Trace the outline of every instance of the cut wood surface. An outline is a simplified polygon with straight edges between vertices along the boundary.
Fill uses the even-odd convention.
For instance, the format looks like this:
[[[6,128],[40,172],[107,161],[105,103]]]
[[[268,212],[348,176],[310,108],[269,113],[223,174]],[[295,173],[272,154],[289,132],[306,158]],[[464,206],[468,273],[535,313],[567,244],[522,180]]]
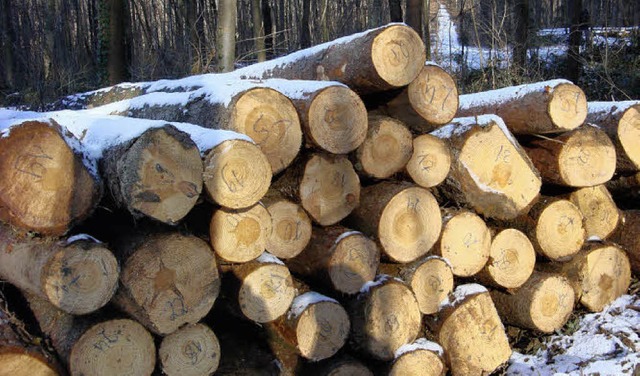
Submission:
[[[414,342],[403,346],[396,352],[394,360],[390,368],[389,375],[392,376],[416,375],[433,376],[444,376],[447,370],[445,362],[443,358],[444,352],[441,346],[434,342],[428,341],[424,338],[420,338]]]
[[[464,210],[445,210],[442,232],[439,240],[433,248],[433,252],[445,259],[451,266],[453,274],[460,277],[468,277],[474,275],[482,270],[489,259],[491,244],[491,234],[484,220],[476,214],[470,211]]]
[[[597,186],[581,188],[574,191],[569,195],[569,200],[580,210],[583,215],[586,234],[586,238],[607,239],[615,230],[618,226],[622,218],[620,211],[605,185],[597,185]]]
[[[214,202],[224,207],[232,209],[240,209],[249,207],[257,203],[268,190],[271,183],[272,175],[268,159],[256,144],[245,140],[234,139],[224,141],[207,152],[204,162],[204,172],[202,176],[204,180],[204,185],[209,196]]]
[[[488,217],[500,219],[510,219],[527,212],[537,198],[542,183],[539,175],[530,159],[506,127],[501,118],[491,115],[474,117],[457,118],[451,123],[430,134],[449,141],[453,160],[448,177],[441,186],[443,194],[456,203],[469,205],[478,213]]]
[[[630,173],[640,170],[640,139],[640,102],[636,101],[625,101],[621,102],[589,102],[588,107],[587,122],[592,123],[604,130],[611,139],[616,147],[617,163],[617,171],[625,173]]]
[[[534,134],[557,133],[574,129],[582,125],[587,115],[587,101],[584,92],[577,86],[566,80],[552,80],[465,95],[460,96],[460,106],[457,116],[477,116],[485,114],[495,114],[503,118],[510,130],[516,134]]]
[[[621,225],[611,237],[612,241],[620,245],[626,252],[630,262],[633,272],[640,275],[640,236],[637,235],[640,234],[640,210],[627,210],[622,213],[624,219]]]
[[[411,289],[399,280],[383,275],[379,275],[374,282],[370,282],[365,285],[358,296],[352,302],[348,309],[350,315],[352,328],[350,339],[352,347],[372,357],[385,361],[392,360],[396,351],[403,345],[414,341],[419,335],[421,328],[421,313],[417,302]]]
[[[287,56],[237,70],[235,74],[242,78],[255,78],[260,79],[278,77],[276,78],[313,80],[329,80],[342,82],[360,94],[378,92],[408,85],[416,78],[424,65],[426,54],[424,44],[417,33],[408,26],[400,24],[391,24],[379,28],[348,36],[293,53]]]
[[[373,372],[361,362],[350,356],[346,355],[341,355],[317,362],[308,362],[303,369],[304,375],[317,376],[374,376]]]
[[[271,216],[265,207],[260,202],[246,209],[233,210],[221,208],[214,212],[210,224],[210,238],[211,244],[217,256],[228,262],[246,262],[254,259],[261,255],[265,249],[268,239],[272,232],[272,221]]]
[[[272,232],[268,237],[265,247],[266,251],[281,259],[288,259],[297,256],[307,245],[311,239],[312,227],[312,223],[310,218],[301,206],[287,199],[280,193],[271,188],[261,200],[261,202],[269,212],[272,220]]]
[[[81,315],[95,311],[109,302],[115,292],[118,283],[119,271],[118,262],[109,249],[103,244],[90,240],[89,237],[75,241],[72,237],[67,240],[29,238],[21,236],[5,225],[0,225],[0,277],[23,290],[47,300],[59,309],[72,314]]]
[[[63,235],[75,224],[90,215],[100,198],[102,191],[101,185],[83,163],[82,158],[70,145],[72,137],[64,135],[63,131],[58,124],[52,121],[26,121],[5,131],[0,139],[0,219],[23,229],[50,235]]]
[[[220,361],[221,353],[220,345],[218,339],[213,331],[208,326],[201,324],[189,325],[181,328],[175,332],[163,338],[158,351],[158,359],[161,365],[163,372],[168,376],[193,376],[212,375],[217,369]]]
[[[357,229],[370,236],[377,238],[381,244],[384,255],[391,260],[404,263],[414,261],[426,254],[439,238],[442,223],[440,209],[433,195],[426,189],[404,182],[384,181],[377,184],[363,188],[360,205],[352,214],[348,222],[353,228]]]
[[[512,352],[501,320],[488,292],[484,287],[474,284],[458,285],[453,295],[454,299],[444,305],[438,314],[438,323],[435,330],[438,342],[444,349],[448,365],[453,375],[471,375],[490,374],[510,358]]]
[[[215,256],[208,244],[195,236],[189,236],[172,233],[151,235],[136,247],[123,265],[120,280],[120,287],[114,299],[118,307],[141,323],[152,332],[162,335],[170,334],[186,323],[196,323],[209,312],[219,293],[220,283]]]
[[[331,226],[329,227],[314,227],[309,245],[296,257],[286,261],[288,267],[294,272],[310,280],[343,294],[356,294],[364,284],[374,279],[380,260],[380,251],[375,242],[361,233],[341,226]]]
[[[567,279],[559,275],[536,272],[521,287],[510,293],[506,293],[495,290],[491,292],[491,297],[503,321],[511,325],[547,333],[551,333],[562,328],[568,320],[574,308],[575,299],[573,288]]]
[[[402,170],[406,165],[412,155],[413,147],[413,141],[411,133],[404,124],[399,121],[389,117],[373,115],[368,116],[369,128],[366,137],[356,152],[354,165],[357,171],[367,176],[377,179],[385,179]]]
[[[203,183],[203,165],[197,145],[191,140],[188,134],[177,129],[170,124],[160,128],[151,128],[135,139],[121,144],[106,151],[101,161],[101,168],[112,197],[117,205],[125,208],[136,217],[146,216],[167,224],[177,224],[193,207],[201,194]]]
[[[536,254],[532,244],[527,235],[516,229],[502,229],[493,236],[490,247],[489,260],[482,270],[476,276],[483,284],[499,288],[505,288],[509,289],[518,288],[528,280],[533,272],[536,260]]]
[[[563,133],[553,138],[542,138],[536,139],[526,145],[525,149],[545,183],[574,187],[584,187],[602,184],[611,179],[616,169],[616,160],[615,147],[607,135],[599,129],[589,125],[585,125],[574,130]]]
[[[414,138],[413,143],[413,152],[409,160],[406,165],[406,172],[414,182],[420,186],[427,188],[435,187],[444,181],[449,173],[452,161],[450,148],[446,141],[429,134],[424,134]]]

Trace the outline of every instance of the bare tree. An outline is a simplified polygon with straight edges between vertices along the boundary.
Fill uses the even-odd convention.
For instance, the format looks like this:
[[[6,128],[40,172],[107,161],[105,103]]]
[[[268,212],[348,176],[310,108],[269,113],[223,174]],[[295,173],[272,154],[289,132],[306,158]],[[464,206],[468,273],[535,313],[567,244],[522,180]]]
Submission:
[[[422,34],[422,26],[423,0],[407,0],[406,9],[406,23],[414,29],[418,34]]]
[[[108,4],[109,10],[109,42],[107,64],[107,71],[109,84],[115,84],[126,80],[127,66],[125,48],[125,23],[126,13],[124,0],[109,0]]]
[[[569,9],[571,17],[571,22],[569,40],[569,46],[566,77],[575,83],[577,83],[580,77],[581,65],[580,46],[582,35],[582,31],[580,26],[581,22],[582,6],[582,0],[569,0]]]
[[[263,23],[263,17],[262,13],[261,0],[252,0],[252,11],[253,29],[254,35],[257,60],[261,62],[266,60],[265,31]]]
[[[389,0],[389,4],[390,18],[391,22],[403,22],[402,9],[401,4],[401,0]]]
[[[225,72],[234,71],[235,54],[237,7],[236,0],[219,0],[219,20],[218,25],[219,65],[220,71]]]
[[[301,28],[300,35],[300,48],[307,48],[311,46],[311,37],[309,21],[310,19],[310,0],[302,0],[302,7],[303,5],[302,13],[302,17],[300,27]]]
[[[528,34],[529,26],[529,0],[514,0],[513,6],[514,26],[513,62],[516,68],[524,70],[526,67],[527,52],[529,44],[529,38]]]

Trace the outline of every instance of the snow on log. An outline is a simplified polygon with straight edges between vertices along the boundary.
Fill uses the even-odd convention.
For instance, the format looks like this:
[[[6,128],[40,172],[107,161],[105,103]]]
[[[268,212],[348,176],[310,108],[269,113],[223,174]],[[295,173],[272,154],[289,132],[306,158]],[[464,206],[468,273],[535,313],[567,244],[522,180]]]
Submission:
[[[516,229],[511,228],[507,228],[499,231],[494,235],[491,244],[489,256],[489,260],[482,270],[475,277],[485,285],[500,288],[512,289],[517,288],[527,281],[533,272],[536,260],[536,254],[532,244],[526,234]]]
[[[432,376],[444,376],[447,370],[444,358],[444,351],[441,346],[434,342],[429,341],[425,338],[421,338],[412,343],[405,344],[396,351],[395,358],[390,367],[389,376],[417,375]]]
[[[579,87],[566,80],[552,80],[464,95],[460,96],[460,108],[457,116],[461,117],[488,114],[495,114],[501,117],[514,134],[534,134],[557,133],[574,129],[584,123],[587,113],[587,103],[585,94]]]
[[[530,159],[500,118],[494,115],[486,115],[476,117],[458,118],[430,134],[449,142],[453,161],[447,178],[440,186],[440,191],[454,202],[470,206],[477,212],[488,217],[500,219],[510,219],[526,212],[537,198],[542,183],[539,174]]]
[[[589,102],[588,107],[587,122],[595,124],[605,131],[615,145],[617,158],[617,170],[621,173],[628,173],[640,170],[640,133],[640,101],[622,101],[620,102]]]
[[[640,234],[640,210],[625,210],[622,215],[623,219],[620,226],[611,237],[611,241],[612,241],[620,245],[625,251],[629,259],[632,269],[636,274],[640,275],[640,236],[637,235]]]
[[[287,199],[279,192],[272,188],[261,200],[261,202],[269,212],[272,222],[272,232],[267,238],[265,248],[268,252],[281,259],[290,259],[300,254],[310,241],[312,232],[312,223],[310,218],[301,206]]]
[[[568,199],[583,213],[585,233],[586,239],[595,238],[603,240],[608,238],[616,229],[621,221],[622,215],[615,202],[605,185],[598,185],[591,187],[586,187],[577,189],[568,195]]]
[[[429,134],[424,134],[414,138],[413,143],[413,152],[409,160],[406,165],[406,172],[413,182],[420,186],[427,188],[435,187],[444,181],[448,175],[452,164],[450,147],[446,141]]]
[[[184,326],[173,333],[163,338],[158,351],[158,358],[163,372],[168,376],[189,376],[212,375],[217,369],[220,361],[221,353],[220,345],[218,339],[213,331],[206,325],[200,323],[198,324]]]

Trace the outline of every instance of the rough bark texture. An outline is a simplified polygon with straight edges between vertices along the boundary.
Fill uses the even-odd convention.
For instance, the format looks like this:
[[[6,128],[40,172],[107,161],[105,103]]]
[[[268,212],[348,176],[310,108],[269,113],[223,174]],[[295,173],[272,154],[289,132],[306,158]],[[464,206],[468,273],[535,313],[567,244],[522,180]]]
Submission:
[[[167,376],[189,376],[212,375],[217,369],[220,361],[221,351],[218,339],[213,331],[207,326],[203,324],[195,324],[186,326],[163,338],[158,351],[158,359],[161,364],[162,370]]]
[[[447,142],[437,137],[427,134],[414,137],[413,144],[413,152],[409,160],[406,165],[406,172],[413,181],[420,186],[427,188],[435,187],[443,182],[446,178],[451,168],[451,151]]]
[[[627,210],[622,213],[623,219],[621,226],[618,229],[611,237],[612,241],[620,245],[625,251],[629,259],[633,272],[640,276],[640,236],[637,235],[640,234],[640,210]]]

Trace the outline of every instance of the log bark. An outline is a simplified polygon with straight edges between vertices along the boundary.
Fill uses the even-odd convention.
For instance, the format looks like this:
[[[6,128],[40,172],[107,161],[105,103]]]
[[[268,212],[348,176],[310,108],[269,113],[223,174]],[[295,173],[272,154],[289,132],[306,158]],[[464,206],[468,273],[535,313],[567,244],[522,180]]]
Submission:
[[[640,103],[636,101],[628,101],[624,102],[589,102],[588,107],[587,122],[595,124],[605,131],[615,145],[616,151],[617,162],[616,166],[619,173],[632,173],[640,170],[640,150],[637,146],[640,142]]]
[[[252,78],[257,79],[276,78],[314,80],[329,80],[342,82],[360,94],[383,91],[408,85],[419,73],[423,66],[426,57],[425,48],[418,34],[406,25],[388,25],[351,36],[337,39],[315,47],[311,50],[302,50],[294,54],[235,71],[242,78]]]
[[[31,239],[21,236],[5,225],[0,225],[0,277],[23,290],[47,300],[56,307],[68,313],[79,315],[90,313],[102,307],[110,301],[117,287],[119,272],[118,262],[111,252],[101,243],[86,239],[74,241],[73,237],[66,240],[58,240],[50,238],[37,238]]]
[[[212,375],[217,369],[220,361],[221,353],[220,345],[218,339],[213,331],[207,326],[201,323],[186,326],[163,338],[158,351],[158,359],[161,363],[162,371],[168,376],[189,376]]]
[[[120,278],[120,287],[113,300],[119,308],[141,323],[152,332],[161,335],[170,334],[186,323],[196,323],[209,312],[219,293],[220,281],[214,254],[206,242],[194,236],[187,236],[173,233],[151,235],[133,249],[123,266]]]
[[[452,164],[450,147],[446,141],[429,134],[424,134],[414,138],[413,143],[413,152],[409,160],[406,165],[406,172],[413,182],[422,187],[427,188],[435,187],[442,183],[448,175]]]
[[[303,207],[315,222],[324,227],[338,223],[351,213],[360,201],[360,180],[351,163],[346,156],[321,153],[314,153],[302,159],[295,165],[290,168],[276,181],[271,185],[278,191]]]
[[[71,137],[66,135],[58,124],[53,121],[26,121],[10,128],[0,140],[0,219],[23,229],[49,235],[63,235],[74,225],[90,215],[100,198],[102,191],[101,184],[84,164],[80,155],[70,144]]]
[[[394,360],[390,368],[389,375],[394,376],[411,375],[416,374],[428,376],[445,376],[447,369],[444,358],[444,351],[441,346],[434,342],[428,341],[424,338],[420,338],[414,342],[403,346],[396,352]]]
[[[372,281],[376,274],[380,260],[380,252],[375,242],[359,232],[341,226],[322,227],[313,227],[311,239],[307,247],[296,257],[286,261],[287,265],[294,273],[342,294],[356,294],[366,282]]]
[[[621,213],[611,195],[605,185],[597,185],[597,186],[581,188],[576,190],[569,194],[568,199],[580,210],[583,215],[586,234],[587,239],[595,238],[600,239],[607,239],[616,229],[621,221],[622,217]]]
[[[460,107],[457,116],[461,117],[488,114],[495,114],[501,117],[514,134],[540,134],[564,132],[574,129],[583,124],[587,114],[587,103],[585,94],[579,87],[566,80],[552,80],[465,95],[460,96]]]
[[[395,353],[402,345],[412,342],[417,338],[421,328],[421,313],[415,297],[410,288],[400,281],[381,274],[376,280],[365,285],[357,298],[352,301],[351,305],[347,308],[350,314],[352,328],[350,343],[352,347],[374,358],[387,361],[393,359]]]
[[[491,297],[502,320],[508,324],[545,333],[551,333],[562,328],[568,320],[573,310],[575,299],[572,287],[567,279],[559,275],[536,272],[520,287],[512,293],[506,293],[495,290],[491,292]]]
[[[615,146],[604,132],[594,127],[587,125],[571,131],[563,133],[553,138],[543,138],[534,140],[526,145],[525,149],[542,177],[544,183],[575,187],[585,187],[603,184],[612,178],[616,168]]]
[[[458,118],[448,125],[430,134],[450,142],[453,162],[448,177],[440,187],[444,196],[455,202],[470,206],[477,212],[487,217],[502,219],[510,219],[527,212],[538,196],[541,185],[541,179],[530,159],[506,127],[501,118],[489,115],[472,118]]]
[[[638,236],[640,229],[640,210],[627,210],[623,212],[623,219],[620,226],[611,237],[612,241],[620,245],[626,252],[630,262],[632,269],[634,273],[640,275],[640,236]]]
[[[209,229],[211,245],[217,256],[226,261],[242,263],[250,261],[260,256],[265,249],[269,237],[272,232],[272,220],[270,214],[262,204],[259,203],[247,209],[231,210],[221,208],[215,211],[211,220]]]
[[[127,209],[136,219],[145,216],[167,224],[176,224],[193,208],[202,190],[203,182],[202,176],[203,166],[198,148],[188,135],[170,124],[160,128],[150,128],[140,136],[106,151],[99,164],[116,205]]]
[[[387,179],[404,168],[412,155],[413,147],[413,140],[410,132],[403,123],[392,118],[383,116],[369,115],[368,121],[369,127],[366,138],[357,150],[355,154],[354,165],[358,172],[372,178],[379,179]]]
[[[312,223],[310,218],[301,206],[287,199],[274,189],[268,191],[261,201],[268,211],[272,220],[272,232],[267,238],[265,248],[268,252],[281,259],[289,259],[295,257],[303,251],[310,241],[312,232]]]
[[[621,208],[628,209],[634,209],[638,208],[637,203],[640,198],[640,171],[639,173],[628,176],[621,176],[606,183],[607,188],[616,202]]]
[[[509,228],[501,230],[494,235],[491,243],[489,255],[489,260],[482,270],[475,276],[482,284],[499,288],[513,289],[519,287],[529,279],[534,270],[536,259],[536,254],[532,244],[527,235],[516,229]]]
[[[352,214],[348,222],[350,226],[361,231],[369,236],[377,238],[381,245],[385,256],[393,261],[405,263],[414,261],[426,254],[439,237],[442,223],[440,209],[433,195],[427,190],[409,183],[402,182],[385,181],[368,187],[363,188],[360,205]]]

